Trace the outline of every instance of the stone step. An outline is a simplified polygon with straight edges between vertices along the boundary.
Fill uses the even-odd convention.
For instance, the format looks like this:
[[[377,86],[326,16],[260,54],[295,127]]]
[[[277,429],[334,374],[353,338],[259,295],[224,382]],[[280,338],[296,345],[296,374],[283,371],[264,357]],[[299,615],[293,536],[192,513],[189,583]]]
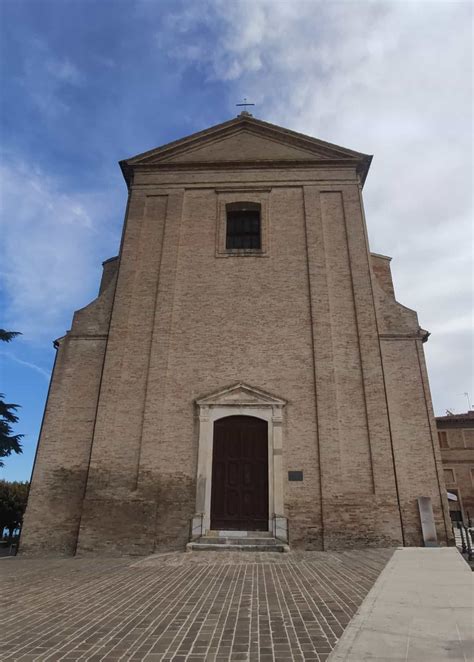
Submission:
[[[201,538],[233,538],[249,538],[253,539],[258,538],[273,538],[272,532],[266,531],[260,531],[228,530],[208,530]]]
[[[288,545],[270,538],[264,543],[247,540],[243,543],[237,543],[235,539],[227,542],[210,542],[201,540],[187,543],[187,551],[192,552],[215,551],[228,551],[235,552],[239,551],[246,552],[267,552],[282,553],[290,551]]]
[[[233,545],[267,545],[281,544],[282,542],[274,538],[266,537],[245,537],[239,538],[229,537],[231,538],[223,537],[202,536],[199,540],[200,544],[216,544],[220,545],[224,544]]]

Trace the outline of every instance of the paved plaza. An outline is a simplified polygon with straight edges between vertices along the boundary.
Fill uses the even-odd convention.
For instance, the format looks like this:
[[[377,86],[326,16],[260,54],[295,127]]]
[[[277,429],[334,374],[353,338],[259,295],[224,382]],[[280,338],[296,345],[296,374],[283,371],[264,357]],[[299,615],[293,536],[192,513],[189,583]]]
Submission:
[[[2,606],[0,650],[1,661],[106,660],[134,660],[187,662],[216,661],[282,662],[327,660],[336,643],[393,554],[393,550],[383,549],[330,553],[310,552],[285,554],[220,552],[163,554],[141,559],[107,559],[85,558],[39,560],[18,557],[0,560]]]

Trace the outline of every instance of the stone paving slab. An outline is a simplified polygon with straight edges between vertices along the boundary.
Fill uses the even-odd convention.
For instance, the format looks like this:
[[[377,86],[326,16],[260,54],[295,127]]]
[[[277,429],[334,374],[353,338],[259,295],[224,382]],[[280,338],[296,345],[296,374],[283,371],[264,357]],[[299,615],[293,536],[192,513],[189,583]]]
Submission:
[[[393,662],[397,661],[412,662],[469,662],[474,660],[474,590],[473,573],[456,548],[403,548],[396,550],[330,656],[329,662]]]
[[[0,630],[0,657],[1,661],[112,660],[134,660],[188,662],[284,662],[325,661],[394,551],[382,549],[344,552],[260,553],[213,552],[163,554],[141,559],[107,559],[99,558],[46,559],[10,558],[0,560],[0,588],[2,599]]]

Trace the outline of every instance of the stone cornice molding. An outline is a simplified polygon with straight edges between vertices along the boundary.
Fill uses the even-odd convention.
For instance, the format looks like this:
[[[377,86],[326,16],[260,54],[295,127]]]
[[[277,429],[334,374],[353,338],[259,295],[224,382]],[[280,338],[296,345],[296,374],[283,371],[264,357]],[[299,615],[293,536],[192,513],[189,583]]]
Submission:
[[[380,339],[387,340],[420,340],[424,343],[426,342],[431,334],[427,330],[420,328],[415,332],[407,333],[395,333],[383,332],[379,334]]]
[[[296,166],[301,167],[310,165],[355,166],[363,183],[366,177],[372,157],[368,155],[330,143],[251,117],[240,116],[231,120],[214,126],[181,139],[121,161],[120,166],[128,185],[132,182],[134,169],[144,167],[181,169],[208,169],[216,166],[229,168],[254,167],[283,167]],[[229,160],[225,159],[217,160],[171,163],[169,159],[193,152],[213,143],[235,136],[242,132],[299,150],[304,153],[283,160]]]
[[[243,383],[238,383],[202,398],[196,400],[196,403],[202,411],[209,407],[224,406],[257,407],[267,406],[273,409],[280,410],[286,405],[286,401]]]

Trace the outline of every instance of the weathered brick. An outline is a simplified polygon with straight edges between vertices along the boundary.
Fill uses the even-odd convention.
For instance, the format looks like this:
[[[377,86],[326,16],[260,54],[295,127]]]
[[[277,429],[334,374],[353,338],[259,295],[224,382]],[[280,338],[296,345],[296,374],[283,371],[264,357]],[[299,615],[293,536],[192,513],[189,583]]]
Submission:
[[[387,257],[369,254],[360,190],[368,162],[365,156],[281,130],[246,116],[175,145],[129,161],[123,166],[131,189],[120,257],[106,264],[101,294],[91,305],[75,314],[71,331],[61,340],[43,427],[21,545],[21,553],[99,553],[147,554],[154,550],[182,549],[188,538],[188,521],[195,512],[199,426],[195,400],[240,382],[283,400],[281,470],[285,515],[289,518],[292,547],[309,549],[422,544],[416,497],[431,496],[440,543],[448,543],[447,506],[422,347],[423,334],[415,313],[395,302]],[[259,201],[264,215],[264,253],[229,255],[222,248],[222,215],[227,201]],[[287,470],[304,470],[303,482],[288,482]]]

